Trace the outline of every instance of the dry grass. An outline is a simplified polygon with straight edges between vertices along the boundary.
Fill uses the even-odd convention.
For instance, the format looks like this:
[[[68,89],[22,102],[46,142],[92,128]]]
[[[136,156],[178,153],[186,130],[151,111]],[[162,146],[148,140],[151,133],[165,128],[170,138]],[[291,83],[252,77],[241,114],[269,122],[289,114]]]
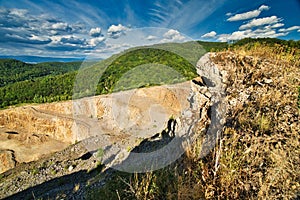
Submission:
[[[300,147],[299,134],[300,132],[299,111],[297,104],[300,71],[299,59],[300,51],[292,49],[290,52],[285,52],[285,48],[281,46],[262,46],[259,43],[252,48],[245,46],[234,49],[230,51],[220,53],[213,58],[214,62],[218,63],[221,67],[229,73],[227,93],[227,97],[229,102],[229,109],[226,127],[224,131],[223,144],[217,180],[217,186],[220,190],[216,197],[223,198],[276,199],[292,199],[299,195],[300,189]]]
[[[257,43],[251,46],[244,46],[217,53],[212,59],[224,70],[228,71],[227,90],[227,98],[229,107],[227,115],[227,122],[223,131],[223,136],[214,150],[204,158],[198,159],[198,154],[202,139],[200,138],[177,165],[181,167],[174,171],[177,186],[164,192],[164,199],[174,199],[174,192],[177,199],[294,199],[300,196],[300,129],[298,101],[298,89],[300,85],[300,50],[277,45],[272,47]],[[149,183],[156,185],[157,191],[164,191],[160,188],[162,180],[166,180],[165,176],[161,178],[151,172],[138,177],[131,183],[136,189],[131,191],[136,194],[136,199],[161,199],[162,194],[149,196]]]
[[[295,199],[300,197],[300,123],[298,102],[299,102],[300,71],[299,62],[300,49],[289,49],[276,45],[272,47],[258,44],[250,46],[244,46],[217,53],[212,59],[221,69],[226,70],[228,74],[226,91],[228,104],[227,120],[223,130],[223,134],[217,145],[206,157],[199,159],[199,154],[203,138],[198,138],[194,144],[178,162],[164,169],[154,172],[142,174],[137,174],[121,180],[126,189],[117,196],[123,199],[193,199]]]

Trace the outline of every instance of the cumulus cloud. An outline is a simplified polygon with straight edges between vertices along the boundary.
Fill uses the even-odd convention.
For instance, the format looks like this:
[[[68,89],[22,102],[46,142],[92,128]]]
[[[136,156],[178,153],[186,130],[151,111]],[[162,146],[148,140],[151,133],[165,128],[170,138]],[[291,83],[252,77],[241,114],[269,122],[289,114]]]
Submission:
[[[180,34],[180,32],[176,30],[172,29],[171,29],[168,31],[163,35],[164,39],[163,38],[162,42],[181,42],[185,40],[186,38]]]
[[[205,34],[200,37],[202,38],[213,38],[218,34],[214,31],[212,31],[210,32]]]
[[[65,31],[70,32],[72,31],[72,29],[67,23],[61,22],[57,22],[59,23],[52,24],[51,27],[53,30]]]
[[[19,32],[20,34],[29,35],[45,36],[58,35],[64,35],[72,33],[84,34],[89,33],[86,31],[85,24],[77,22],[73,24],[70,24],[47,14],[41,14],[35,15],[31,14],[28,10],[22,9],[14,9],[2,8],[0,11],[0,26],[6,29],[7,33],[15,32]],[[9,28],[13,28],[13,30],[8,30]]]
[[[85,45],[87,45],[87,42],[85,38],[80,37],[73,35],[62,35],[64,36],[59,35],[55,35],[50,37],[52,41],[51,40],[50,46],[60,46],[58,45],[65,46],[71,46],[80,48]]]
[[[291,31],[298,30],[300,33],[300,26],[294,26],[287,28],[281,28],[285,26],[285,23],[281,23],[282,19],[275,16],[271,16],[260,18],[255,18],[260,15],[262,11],[271,9],[266,5],[261,5],[258,9],[246,12],[233,15],[232,13],[227,13],[228,18],[227,21],[235,21],[251,19],[240,26],[238,31],[233,32],[228,34],[220,34],[215,36],[217,40],[223,42],[234,41],[249,37],[254,38],[274,38],[288,35]],[[213,33],[208,33],[202,36],[213,36]]]
[[[265,10],[269,10],[271,8],[269,6],[263,5],[259,7],[260,12],[261,11]]]
[[[148,35],[150,36],[146,37],[146,40],[151,41],[156,40],[158,37],[152,35]]]
[[[90,39],[89,44],[90,45],[93,47],[94,47],[101,43],[105,41],[105,37],[98,37]]]
[[[300,26],[291,26],[293,27],[279,29],[279,32],[288,32],[296,30],[300,30]]]
[[[258,8],[258,9],[250,11],[243,13],[236,14],[228,18],[227,21],[236,21],[245,20],[257,17],[261,14],[262,11],[270,9],[269,8],[269,6],[263,5]],[[228,13],[225,15],[229,16],[232,14],[230,13]]]
[[[85,24],[81,22],[69,23],[48,14],[34,14],[25,9],[18,9],[0,8],[0,52],[11,52],[7,54],[17,54],[15,47],[22,45],[23,53],[29,49],[38,49],[37,55],[45,54],[48,55],[55,55],[57,51],[64,51],[67,53],[68,51],[85,53],[84,51],[91,49],[105,40],[101,33],[101,29],[98,27],[88,29]]]
[[[284,36],[288,34],[289,33],[279,33],[274,30],[267,28],[260,28],[262,29],[251,30],[251,29],[240,31],[236,31],[230,34],[222,34],[218,36],[218,40],[222,42],[234,41],[239,40],[245,38],[250,38],[248,37],[255,38],[267,38],[265,37],[274,38],[281,36]]]
[[[71,24],[70,27],[72,28],[72,32],[75,33],[77,33],[86,34],[87,32],[85,24],[78,22],[74,24]]]
[[[95,27],[97,28],[91,28],[89,34],[90,36],[94,37],[98,37],[102,35],[101,32],[102,31],[100,27]]]
[[[0,27],[5,27],[10,28],[8,27],[13,27],[13,28],[27,25],[26,21],[31,20],[31,18],[29,17],[24,15],[28,12],[26,10],[20,9],[9,9],[3,8],[1,9],[0,10]]]
[[[111,38],[116,39],[125,34],[128,29],[127,27],[120,24],[116,25],[112,25],[108,28],[107,33],[107,35]]]
[[[270,17],[266,17],[262,18],[254,19],[249,22],[245,24],[240,26],[239,29],[239,30],[252,29],[250,28],[266,25],[270,25],[275,24],[281,21],[281,19],[276,16],[272,16]]]

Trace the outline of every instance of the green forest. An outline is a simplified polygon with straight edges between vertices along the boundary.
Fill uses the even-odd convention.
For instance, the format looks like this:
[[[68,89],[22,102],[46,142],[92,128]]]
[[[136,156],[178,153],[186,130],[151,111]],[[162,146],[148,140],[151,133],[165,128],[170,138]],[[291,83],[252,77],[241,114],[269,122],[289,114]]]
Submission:
[[[0,87],[13,83],[21,81],[30,80],[32,80],[36,78],[45,76],[50,75],[58,75],[66,73],[72,71],[78,70],[81,64],[81,62],[70,62],[66,63],[62,62],[49,62],[34,64],[25,63],[14,59],[0,59]]]
[[[1,72],[2,70],[0,93],[0,107],[5,108],[9,106],[27,103],[42,103],[66,100],[98,94],[103,94],[136,88],[152,86],[153,85],[172,84],[189,80],[197,76],[195,66],[184,58],[169,51],[156,48],[145,47],[144,48],[128,50],[105,60],[86,66],[78,70],[82,64],[77,62],[69,63],[49,63],[29,64],[19,61],[10,59],[1,60]],[[203,55],[204,51],[199,54],[197,59]]]
[[[268,45],[281,45],[286,52],[293,48],[300,48],[300,41],[287,41],[276,39],[265,38],[255,39],[247,38],[231,44],[216,42],[205,42],[201,41],[182,43],[172,43],[160,44],[149,46],[133,48],[112,56],[108,59],[97,62],[69,62],[65,63],[61,62],[50,62],[34,64],[30,64],[12,59],[0,59],[0,108],[27,103],[42,103],[66,100],[94,95],[104,94],[136,88],[147,87],[156,85],[171,84],[177,83],[192,79],[197,76],[195,65],[200,57],[209,51],[217,51],[236,46],[241,46],[246,44],[251,46],[257,43],[262,43]]]

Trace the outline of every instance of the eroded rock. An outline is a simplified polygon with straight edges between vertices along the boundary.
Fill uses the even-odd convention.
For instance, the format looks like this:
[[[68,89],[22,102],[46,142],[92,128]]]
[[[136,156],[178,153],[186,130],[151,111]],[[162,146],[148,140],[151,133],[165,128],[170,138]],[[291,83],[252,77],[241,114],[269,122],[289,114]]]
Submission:
[[[14,152],[11,150],[0,150],[0,173],[2,173],[10,169],[15,167],[16,165],[15,157],[14,156]]]

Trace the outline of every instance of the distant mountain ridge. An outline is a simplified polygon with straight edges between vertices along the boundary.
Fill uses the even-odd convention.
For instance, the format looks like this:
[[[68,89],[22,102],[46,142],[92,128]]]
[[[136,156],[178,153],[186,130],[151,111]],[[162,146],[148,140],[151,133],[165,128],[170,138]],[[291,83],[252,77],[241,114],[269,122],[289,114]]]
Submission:
[[[73,58],[56,57],[50,57],[32,56],[25,56],[27,55],[19,56],[12,56],[14,55],[2,56],[1,54],[0,59],[14,59],[19,60],[23,62],[29,63],[33,63],[50,62],[67,62],[82,61],[86,58],[83,57],[81,58],[71,57]]]
[[[48,62],[35,64],[31,64],[27,63],[14,59],[9,58],[11,59],[0,59],[0,87],[1,87],[18,82],[27,80],[31,80],[36,78],[43,77],[49,75],[58,75],[73,71],[75,71],[79,69],[81,65],[81,62],[70,62],[66,63],[62,62]]]

